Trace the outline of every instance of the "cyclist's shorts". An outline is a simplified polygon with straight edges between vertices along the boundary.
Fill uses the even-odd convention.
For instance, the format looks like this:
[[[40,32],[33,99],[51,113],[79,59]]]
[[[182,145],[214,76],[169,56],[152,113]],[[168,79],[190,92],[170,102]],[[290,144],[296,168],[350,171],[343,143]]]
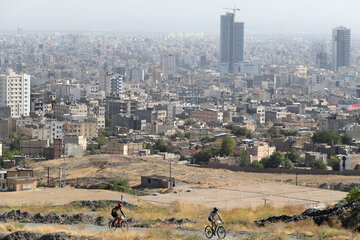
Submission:
[[[208,217],[208,221],[213,222],[215,220],[210,217]]]

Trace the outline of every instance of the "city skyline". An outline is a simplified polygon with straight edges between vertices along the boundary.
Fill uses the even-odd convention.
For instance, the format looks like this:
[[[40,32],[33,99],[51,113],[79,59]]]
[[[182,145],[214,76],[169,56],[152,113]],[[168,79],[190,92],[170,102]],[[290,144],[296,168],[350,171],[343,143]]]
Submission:
[[[240,2],[231,0],[221,1],[206,1],[202,0],[191,2],[187,0],[180,2],[169,2],[161,0],[151,3],[139,0],[133,1],[122,1],[104,0],[100,5],[98,1],[92,0],[87,1],[81,0],[74,2],[67,0],[59,2],[50,2],[43,0],[36,0],[30,1],[17,0],[13,1],[1,1],[0,8],[10,10],[5,11],[0,18],[0,30],[4,31],[15,30],[20,26],[26,31],[100,31],[123,32],[194,32],[217,33],[219,22],[218,16],[227,12],[223,8],[236,6],[241,9],[235,21],[247,23],[247,33],[252,34],[325,34],[336,26],[345,26],[352,29],[352,34],[360,37],[360,29],[358,20],[352,17],[356,15],[356,7],[360,4],[353,0],[344,1],[340,4],[334,1],[319,0],[314,3],[308,0],[290,2],[282,0],[268,1],[258,0],[250,2]]]

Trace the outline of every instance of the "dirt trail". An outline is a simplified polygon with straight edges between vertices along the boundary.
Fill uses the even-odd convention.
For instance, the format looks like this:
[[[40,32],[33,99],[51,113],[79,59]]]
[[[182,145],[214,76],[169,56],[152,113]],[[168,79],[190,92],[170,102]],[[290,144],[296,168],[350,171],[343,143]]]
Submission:
[[[98,233],[110,231],[107,226],[83,225],[61,225],[62,229],[64,227],[75,231],[80,230]],[[233,240],[234,239],[244,239],[256,235],[260,233],[259,231],[243,231],[234,233],[232,232],[227,232],[225,239]],[[205,238],[203,230],[190,230],[182,229],[179,227],[175,227],[171,229],[176,233],[178,233],[185,237],[187,236],[196,235]],[[53,227],[58,225],[51,224],[47,224],[25,223],[20,223],[23,225],[30,228],[45,227]],[[130,227],[129,230],[131,232],[143,234],[150,230],[152,228],[138,228]],[[306,237],[297,236],[286,234],[282,235],[290,240],[307,239]],[[118,231],[121,235],[121,229],[115,231]],[[212,239],[217,239],[217,237],[213,237]],[[263,235],[267,233],[261,232]],[[0,223],[1,224],[9,224],[7,223]],[[271,236],[270,232],[268,235]]]

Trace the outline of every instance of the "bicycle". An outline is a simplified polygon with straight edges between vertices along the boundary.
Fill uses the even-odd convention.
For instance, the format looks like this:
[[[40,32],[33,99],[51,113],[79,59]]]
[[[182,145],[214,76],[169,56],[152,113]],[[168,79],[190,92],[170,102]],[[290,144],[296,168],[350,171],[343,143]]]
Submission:
[[[113,220],[110,220],[108,224],[109,229],[114,230],[114,231],[118,228],[122,229],[123,231],[127,231],[129,230],[129,226],[124,217],[122,216],[117,218],[116,219],[114,223],[114,227],[113,224],[112,226]]]
[[[204,232],[205,232],[205,236],[210,239],[211,238],[216,235],[217,235],[219,239],[221,239],[225,238],[226,234],[226,230],[225,229],[221,224],[222,224],[221,221],[217,221],[215,224],[215,229],[212,228],[212,226],[206,226]]]

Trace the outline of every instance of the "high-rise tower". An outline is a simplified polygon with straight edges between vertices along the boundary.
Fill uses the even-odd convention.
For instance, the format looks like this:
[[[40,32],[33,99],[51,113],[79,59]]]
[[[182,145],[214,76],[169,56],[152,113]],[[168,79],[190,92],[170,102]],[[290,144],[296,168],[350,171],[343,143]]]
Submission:
[[[228,73],[234,71],[234,64],[243,61],[244,57],[244,22],[235,22],[235,12],[233,13],[227,13],[226,15],[222,15],[220,19],[220,58],[219,71],[222,73]]]
[[[10,107],[11,111],[11,117],[16,118],[23,116],[29,116],[30,110],[30,75],[24,74],[15,74],[12,70],[8,70],[7,75],[0,75],[0,106],[6,106]]]
[[[334,71],[337,71],[339,67],[343,67],[343,66],[347,67],[350,66],[350,54],[351,30],[344,27],[339,27],[334,29],[333,28],[333,32],[332,49],[333,47],[332,55],[332,67]]]

